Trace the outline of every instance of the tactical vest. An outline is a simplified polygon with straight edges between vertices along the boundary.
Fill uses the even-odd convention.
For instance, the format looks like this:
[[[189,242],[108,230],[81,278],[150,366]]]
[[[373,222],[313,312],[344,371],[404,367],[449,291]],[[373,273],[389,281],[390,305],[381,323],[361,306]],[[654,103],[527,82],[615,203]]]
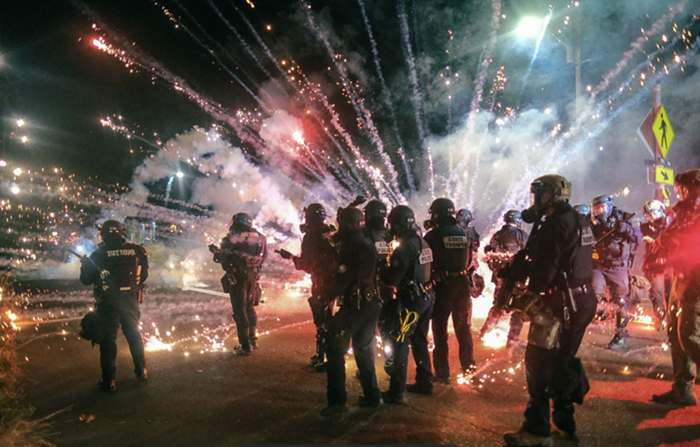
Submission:
[[[138,298],[138,292],[140,284],[140,267],[139,262],[141,257],[145,255],[145,250],[136,244],[126,243],[117,248],[112,248],[102,247],[98,249],[93,257],[96,261],[97,265],[102,268],[101,279],[98,288],[100,297],[104,297],[112,293],[117,292],[134,298]]]

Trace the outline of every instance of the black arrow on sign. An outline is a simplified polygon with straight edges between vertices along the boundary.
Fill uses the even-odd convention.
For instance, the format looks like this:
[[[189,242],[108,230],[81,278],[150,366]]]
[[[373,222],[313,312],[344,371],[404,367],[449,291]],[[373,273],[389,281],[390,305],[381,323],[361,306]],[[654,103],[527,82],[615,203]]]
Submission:
[[[662,175],[664,179],[664,180],[668,181],[669,180],[668,175],[668,173],[664,171],[662,171]]]

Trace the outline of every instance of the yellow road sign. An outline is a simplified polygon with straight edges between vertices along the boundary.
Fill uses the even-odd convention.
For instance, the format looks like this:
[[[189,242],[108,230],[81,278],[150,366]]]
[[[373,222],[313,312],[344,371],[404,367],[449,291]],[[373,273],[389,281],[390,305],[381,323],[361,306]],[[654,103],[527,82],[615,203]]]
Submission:
[[[662,166],[656,166],[655,179],[656,183],[666,184],[673,186],[674,184],[674,171],[670,168],[666,168]]]
[[[663,158],[666,158],[674,137],[674,133],[670,122],[663,105],[662,104],[657,114],[652,127],[658,145]]]
[[[670,194],[668,189],[664,188],[662,190],[664,198],[664,200],[668,202],[670,199]]]

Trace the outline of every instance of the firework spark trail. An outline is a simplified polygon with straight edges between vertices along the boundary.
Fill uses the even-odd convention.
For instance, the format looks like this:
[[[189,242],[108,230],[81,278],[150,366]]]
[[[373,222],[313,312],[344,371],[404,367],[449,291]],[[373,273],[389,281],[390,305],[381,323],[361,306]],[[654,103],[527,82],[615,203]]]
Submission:
[[[384,149],[383,143],[371,117],[371,113],[367,110],[348,77],[347,72],[341,61],[335,57],[336,53],[333,49],[328,38],[317,26],[309,9],[305,8],[304,10],[311,28],[323,43],[341,78],[342,84],[352,105],[355,110],[359,120],[363,123],[366,130],[379,155],[390,178],[391,183],[388,192],[391,198],[392,204],[406,203],[406,199],[398,188],[398,175],[389,156]],[[374,174],[379,177],[383,184],[387,184],[379,171]]]
[[[189,12],[181,3],[175,1],[175,4],[181,8],[208,41],[216,45],[224,55],[230,59],[238,69],[240,69],[249,81],[259,90],[260,86],[248,69],[245,64],[241,63],[232,53],[228,51],[218,42],[210,36],[204,28]],[[168,19],[175,23],[177,27],[183,26],[179,20],[164,6],[161,6],[161,9]],[[155,0],[151,0],[155,5],[159,5]]]
[[[100,119],[100,123],[101,123],[103,127],[106,127],[115,132],[124,135],[128,139],[134,139],[144,143],[155,149],[159,150],[163,149],[160,146],[148,139],[139,135],[135,132],[127,127],[123,125],[117,125],[111,121],[109,117],[104,119]]]
[[[119,50],[108,44],[102,38],[92,41],[95,47],[125,63],[127,66],[134,65],[139,67],[149,74],[156,76],[167,82],[177,91],[181,92],[208,114],[214,118],[228,123],[242,140],[252,145],[259,150],[265,149],[264,144],[257,138],[246,127],[242,125],[232,116],[220,108],[216,102],[200,94],[190,87],[186,81],[173,73],[152,57],[140,51],[119,33],[101,20],[98,15],[83,3],[78,0],[70,0],[87,18],[92,21],[112,39],[116,41],[121,48],[129,48],[129,51],[123,49]]]
[[[217,15],[234,34],[243,47],[246,52],[254,61],[258,67],[272,82],[276,84],[281,91],[284,92],[284,88],[280,82],[266,69],[247,42],[236,28],[226,19],[222,13],[211,0],[207,0],[208,3]]]
[[[672,9],[670,13],[664,15],[656,21],[648,32],[642,30],[643,34],[630,45],[631,49],[625,52],[622,59],[616,64],[615,68],[603,77],[603,81],[593,89],[591,99],[588,101],[593,102],[595,98],[600,92],[608,87],[613,79],[622,72],[622,71],[637,54],[643,50],[643,48],[649,37],[663,31],[666,23],[672,21],[677,13],[682,13],[685,8],[687,1],[681,1],[676,7]]]
[[[278,70],[294,89],[298,91],[297,85],[292,82],[286,75],[286,71],[280,64],[269,48],[265,43],[260,35],[249,20],[247,18],[243,12],[232,3],[231,4],[232,8],[234,8],[241,18],[246,24],[269,59],[275,65]]]
[[[162,8],[166,16],[170,20],[176,23],[181,28],[203,49],[213,58],[214,58],[221,68],[239,84],[266,112],[270,112],[266,103],[261,99],[231,70],[211,48],[191,31],[188,27],[178,20],[166,9]],[[200,29],[203,29],[189,13],[186,9],[180,6],[183,10]],[[155,4],[157,4],[154,0],[150,0]],[[209,36],[208,40],[212,40]],[[178,5],[180,4],[176,1]]]
[[[601,134],[611,123],[619,118],[632,107],[638,106],[649,92],[654,83],[650,82],[607,117],[592,128],[590,127],[575,129],[576,132],[570,132],[557,142],[549,151],[553,154],[559,153],[561,149],[568,146],[568,141],[574,138],[580,132],[585,132],[584,136],[571,146],[569,150],[560,154],[562,156],[550,157],[529,170],[530,174],[523,175],[519,180],[512,182],[508,190],[504,195],[507,199],[503,202],[505,206],[500,211],[507,209],[511,204],[515,205],[518,201],[512,195],[523,195],[521,191],[527,191],[529,184],[536,175],[548,172],[554,172],[561,168],[562,160],[571,161],[585,149],[588,142]],[[700,46],[700,36],[685,54],[694,54],[687,61],[691,62],[698,58],[697,50]],[[608,101],[600,102],[599,111],[603,110]],[[656,76],[657,80],[661,78],[662,73],[660,71]],[[679,65],[675,65],[670,71],[675,71]],[[491,217],[496,214],[497,210],[494,210]]]
[[[394,109],[391,92],[387,85],[381,68],[380,59],[375,38],[368,18],[363,0],[358,0],[358,2],[371,46],[371,50],[377,75],[381,85],[387,107],[389,112],[393,130],[399,147],[399,151],[409,187],[413,193],[416,189],[415,183],[412,172],[407,162],[405,155],[405,147],[398,129],[398,125]],[[421,136],[421,142],[425,139]]]
[[[501,10],[501,0],[493,0],[492,4],[493,14],[491,24],[492,28],[475,84],[475,93],[471,105],[471,109],[468,120],[467,135],[467,139],[471,139],[472,135],[474,135],[476,115],[480,109],[480,104],[482,100],[484,85],[489,67],[492,60],[493,52],[496,45],[500,26]],[[476,180],[479,172],[481,151],[477,151],[475,157],[474,168],[472,172],[472,176],[467,203],[473,203]],[[458,173],[462,171],[458,167]]]
[[[543,22],[541,30],[537,40],[534,52],[529,64],[523,80],[521,89],[516,102],[518,105],[520,102],[520,98],[522,95],[526,86],[533,66],[537,58],[542,41],[546,33],[548,25],[551,19],[554,10],[550,8],[548,13]]]
[[[467,178],[470,159],[470,140],[474,133],[476,116],[480,110],[480,104],[483,98],[483,91],[484,85],[490,64],[493,51],[497,42],[498,32],[500,25],[501,0],[492,0],[492,5],[493,13],[491,23],[491,31],[486,46],[482,55],[481,60],[476,78],[474,82],[475,89],[469,113],[467,119],[467,128],[464,154],[454,170],[450,174],[450,181],[455,184],[455,195],[460,195],[463,202],[468,203],[472,203],[472,196],[474,184],[474,180],[478,173],[478,151],[475,155],[477,160],[472,175],[471,192],[469,197],[464,197],[464,184],[462,180]]]
[[[428,171],[430,186],[430,196],[435,199],[435,179],[431,147],[424,147],[424,142],[426,137],[424,124],[421,117],[422,109],[422,97],[419,86],[416,67],[410,40],[410,32],[407,21],[407,14],[405,10],[405,2],[401,0],[397,4],[397,11],[400,19],[403,42],[402,49],[408,65],[412,91],[411,99],[413,104],[415,119],[421,146],[426,150],[426,154],[428,158]]]
[[[166,191],[165,198],[167,200],[169,200],[173,182],[175,177],[175,175],[173,175],[169,177],[166,187]]]
[[[331,117],[331,123],[336,130],[342,137],[354,155],[359,166],[366,172],[366,161],[341,123],[339,118],[333,107],[329,103],[327,98],[316,85],[312,84],[305,76],[302,76],[307,89],[319,97],[326,111]],[[302,90],[287,76],[287,72],[280,64],[255,28],[242,11],[231,3],[231,5],[236,11],[247,26],[269,59],[300,96],[306,100]],[[350,158],[347,151],[320,121],[318,117],[314,116],[315,120],[338,151],[343,160],[352,172],[354,178],[351,183],[355,183],[368,193],[366,183]]]

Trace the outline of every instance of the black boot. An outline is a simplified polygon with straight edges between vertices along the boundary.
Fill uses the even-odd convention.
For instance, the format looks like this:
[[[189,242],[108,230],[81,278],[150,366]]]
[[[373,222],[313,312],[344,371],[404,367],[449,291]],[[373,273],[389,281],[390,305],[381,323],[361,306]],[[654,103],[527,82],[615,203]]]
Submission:
[[[116,384],[114,379],[102,379],[98,384],[98,389],[103,392],[115,392],[116,390]]]

